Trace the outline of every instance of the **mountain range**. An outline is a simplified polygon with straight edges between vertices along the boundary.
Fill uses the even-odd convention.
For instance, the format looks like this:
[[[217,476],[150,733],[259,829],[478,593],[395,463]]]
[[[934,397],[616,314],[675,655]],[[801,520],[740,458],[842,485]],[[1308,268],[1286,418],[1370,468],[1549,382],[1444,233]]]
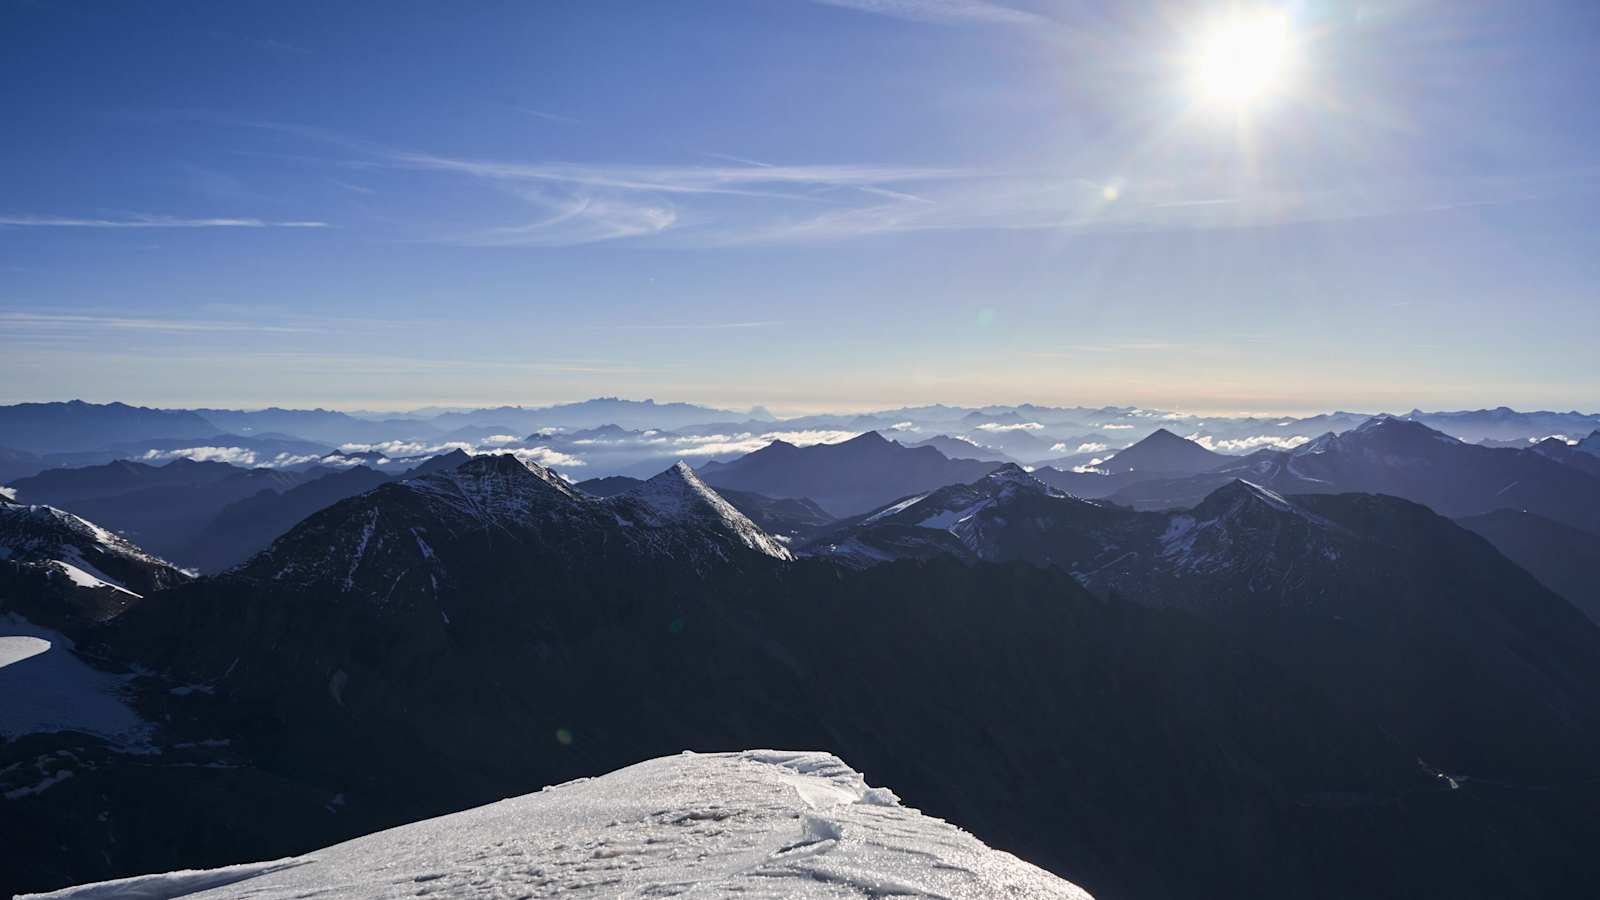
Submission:
[[[1580,613],[1595,533],[1572,521],[1594,476],[1539,449],[1479,448],[1406,420],[1378,419],[1296,448],[1228,458],[1159,427],[1107,459],[1118,471],[1072,472],[958,458],[869,435],[806,447],[778,440],[726,464],[665,465],[650,477],[569,481],[528,452],[439,454],[401,476],[358,469],[264,472],[301,480],[232,499],[204,527],[235,559],[193,579],[82,511],[107,499],[165,490],[184,508],[251,471],[199,462],[46,471],[0,509],[0,693],[29,700],[0,707],[0,889],[38,889],[125,875],[277,858],[681,751],[760,746],[824,746],[926,810],[1104,896],[1566,896],[1599,879],[1592,808],[1600,797],[1600,627]],[[966,427],[1034,422],[1045,413],[1020,407],[958,412]],[[1128,491],[1199,495],[1183,507],[1135,509],[1120,497]],[[1067,474],[1121,486],[1102,499],[1048,483]],[[1495,493],[1530,507],[1463,514]],[[1235,468],[1316,487],[1288,493]],[[30,498],[46,487],[62,508]]]
[[[1500,449],[1468,444],[1414,421],[1380,416],[1342,434],[1327,434],[1289,451],[1265,449],[1206,473],[1140,482],[1108,495],[1112,501],[1142,509],[1174,509],[1192,506],[1221,485],[1240,478],[1281,493],[1371,492],[1388,494],[1422,503],[1447,516],[1474,516],[1501,508],[1524,509],[1593,533],[1600,533],[1600,478],[1531,450]]]

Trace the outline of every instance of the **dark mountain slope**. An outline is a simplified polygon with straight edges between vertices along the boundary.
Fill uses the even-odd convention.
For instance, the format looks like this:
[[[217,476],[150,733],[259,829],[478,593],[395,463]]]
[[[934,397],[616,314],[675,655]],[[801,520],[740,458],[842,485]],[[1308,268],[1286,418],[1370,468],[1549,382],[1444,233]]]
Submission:
[[[963,559],[1018,560],[1065,569],[1096,592],[1116,594],[1147,605],[1188,609],[1223,625],[1260,652],[1377,720],[1435,766],[1480,776],[1541,780],[1557,773],[1569,780],[1592,768],[1587,755],[1600,750],[1600,629],[1479,538],[1416,503],[1374,495],[1311,495],[1288,498],[1240,481],[1223,486],[1191,510],[1174,513],[1138,513],[1054,494],[1017,470],[886,508],[814,543],[807,549],[859,565],[896,557],[924,558],[945,552]]]
[[[912,448],[924,446],[931,446],[949,459],[973,459],[1001,463],[1016,462],[1002,450],[981,446],[967,439],[940,434],[905,445]]]
[[[1205,591],[1195,600],[1151,593],[1144,606],[1090,593],[1057,569],[937,559],[847,570],[822,560],[783,561],[682,467],[610,500],[582,496],[547,471],[506,457],[481,457],[448,472],[383,486],[320,511],[235,572],[155,594],[84,642],[104,665],[139,666],[128,687],[156,732],[157,751],[124,752],[80,735],[31,736],[0,746],[0,792],[22,791],[0,818],[0,881],[30,888],[95,877],[281,856],[382,827],[691,747],[828,746],[930,813],[961,820],[987,841],[1072,877],[1106,897],[1530,897],[1580,894],[1600,873],[1592,806],[1599,798],[1582,739],[1540,758],[1545,743],[1584,734],[1571,700],[1595,682],[1574,645],[1592,645],[1593,628],[1460,528],[1442,537],[1426,510],[1395,514],[1387,498],[1324,498],[1320,509],[1239,488],[1215,496],[1188,524],[1056,496],[1012,470],[987,480],[988,498],[1069,508],[1105,539],[1100,591],[1162,588],[1167,582],[1110,563],[1163,552]],[[1545,764],[1535,785],[1507,766],[1451,782],[1426,767],[1485,759],[1514,744],[1523,760]],[[1479,671],[1455,652],[1490,633],[1502,638],[1484,662],[1507,686],[1474,704],[1451,687],[1479,685]],[[1533,670],[1541,692],[1509,729],[1502,708]],[[1013,526],[1052,541],[1053,524],[989,517],[982,533],[997,541]],[[1438,579],[1464,546],[1482,558],[1426,595],[1414,580]],[[1308,593],[1299,566],[1315,584],[1349,567],[1361,574]],[[1398,731],[1390,717],[1400,701],[1414,720]],[[71,852],[88,840],[107,851],[103,858]]]
[[[508,577],[506,552],[498,572],[461,566],[461,552],[489,536],[463,532],[460,546],[440,535],[435,551],[452,571],[471,572],[442,599],[451,620],[399,596],[350,591],[233,576],[169,593],[107,640],[184,679],[215,686],[187,708],[232,709],[228,760],[242,768],[216,772],[146,766],[148,790],[199,783],[282,781],[296,789],[250,817],[273,816],[276,839],[186,823],[170,844],[143,842],[139,865],[195,864],[238,856],[267,857],[302,848],[300,823],[364,830],[682,749],[826,741],[870,769],[902,778],[905,799],[935,815],[969,818],[975,832],[1106,894],[1157,898],[1186,894],[1340,896],[1357,889],[1393,895],[1436,887],[1482,894],[1523,880],[1542,888],[1572,875],[1531,867],[1527,847],[1495,836],[1483,819],[1496,801],[1476,788],[1453,791],[1380,733],[1185,614],[1096,600],[1061,575],[1038,569],[903,563],[846,575],[824,563],[746,568],[706,579],[664,557],[642,571],[619,564],[565,571],[539,565],[535,583]],[[162,804],[119,810],[118,829],[172,836]],[[23,807],[30,815],[69,815],[74,793]],[[112,774],[82,770],[72,781],[87,803]],[[293,795],[319,798],[299,812],[284,808]],[[333,818],[323,805],[337,794],[342,802]],[[22,848],[41,844],[30,828]]]
[[[1600,537],[1529,512],[1504,509],[1482,515],[1457,519],[1459,524],[1487,539],[1496,549],[1540,580],[1546,586],[1566,599],[1596,622],[1600,622]]]
[[[391,477],[362,466],[333,472],[280,492],[268,488],[224,506],[201,530],[181,557],[204,573],[218,572],[244,561],[308,516],[341,500],[363,493],[389,481]]]

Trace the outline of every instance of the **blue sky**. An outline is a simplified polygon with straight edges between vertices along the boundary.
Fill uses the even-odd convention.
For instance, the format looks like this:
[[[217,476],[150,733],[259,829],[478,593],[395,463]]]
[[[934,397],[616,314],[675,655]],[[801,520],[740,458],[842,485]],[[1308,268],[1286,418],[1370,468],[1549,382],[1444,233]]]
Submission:
[[[1222,3],[933,0],[743,0],[660,3],[582,3],[4,3],[0,8],[0,402],[77,398],[163,405],[315,405],[352,408],[547,402],[611,393],[801,411],[929,402],[1129,403],[1199,411],[1447,408],[1471,406],[1596,407],[1600,258],[1600,3],[1410,1],[1286,3],[1298,64],[1279,96],[1242,112],[1198,104],[1185,60]]]

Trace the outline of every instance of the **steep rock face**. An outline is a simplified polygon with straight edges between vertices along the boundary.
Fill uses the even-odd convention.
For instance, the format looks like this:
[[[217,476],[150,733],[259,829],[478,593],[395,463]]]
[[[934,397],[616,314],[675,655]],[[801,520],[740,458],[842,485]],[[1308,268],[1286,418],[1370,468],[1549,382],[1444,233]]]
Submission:
[[[467,811],[370,835],[298,857],[205,871],[172,872],[31,896],[33,900],[107,900],[181,894],[211,900],[232,897],[286,900],[337,888],[346,898],[389,897],[394,883],[425,884],[431,892],[585,898],[673,895],[814,898],[892,894],[985,900],[1000,896],[1063,900],[1091,900],[1081,889],[1007,853],[993,850],[954,826],[901,805],[892,791],[868,787],[863,777],[831,754],[765,750],[662,758]]]

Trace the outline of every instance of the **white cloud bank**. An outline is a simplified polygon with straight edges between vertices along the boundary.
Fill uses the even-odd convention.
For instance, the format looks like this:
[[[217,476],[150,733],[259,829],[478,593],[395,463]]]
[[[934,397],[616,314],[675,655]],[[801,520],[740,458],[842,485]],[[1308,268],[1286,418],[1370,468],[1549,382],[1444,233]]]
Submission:
[[[996,423],[986,423],[978,425],[976,429],[992,433],[1000,433],[1016,431],[1037,431],[1042,430],[1044,426],[1040,423],[1034,422],[1008,424]]]
[[[140,457],[145,462],[164,462],[182,458],[202,462],[220,462],[244,466],[255,466],[258,457],[255,452],[246,448],[236,447],[198,446],[194,447],[162,451],[151,449]]]
[[[1196,433],[1189,435],[1187,439],[1199,444],[1209,450],[1225,453],[1245,453],[1266,447],[1288,450],[1309,442],[1310,438],[1302,435],[1285,436],[1260,435],[1238,439],[1217,439]]]

